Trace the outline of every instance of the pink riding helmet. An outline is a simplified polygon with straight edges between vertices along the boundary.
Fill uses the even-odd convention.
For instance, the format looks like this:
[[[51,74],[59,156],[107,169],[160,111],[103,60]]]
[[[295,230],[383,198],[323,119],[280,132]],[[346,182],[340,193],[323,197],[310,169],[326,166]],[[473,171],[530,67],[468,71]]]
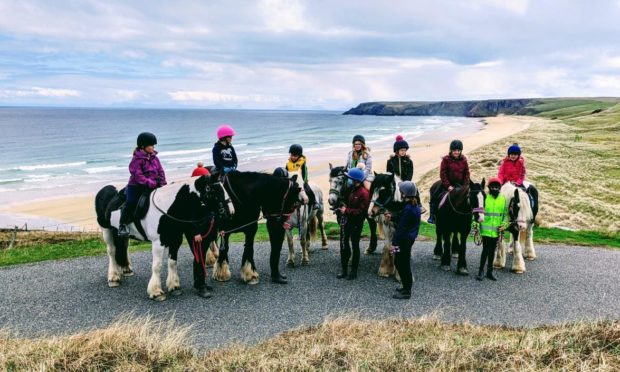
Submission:
[[[218,140],[223,138],[226,137],[231,136],[231,137],[235,135],[234,129],[230,126],[228,125],[222,125],[218,127],[217,132],[217,136]]]

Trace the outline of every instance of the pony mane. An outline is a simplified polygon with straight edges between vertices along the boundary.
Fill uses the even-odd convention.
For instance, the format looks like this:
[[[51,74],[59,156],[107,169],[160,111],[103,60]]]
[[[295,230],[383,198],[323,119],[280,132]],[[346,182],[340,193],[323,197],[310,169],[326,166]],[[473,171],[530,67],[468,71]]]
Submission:
[[[527,221],[531,221],[533,218],[533,212],[531,206],[529,197],[525,191],[509,182],[502,186],[501,191],[500,191],[508,204],[514,196],[514,191],[518,190],[520,208],[519,209],[519,214],[518,218]]]
[[[337,177],[346,170],[344,166],[339,166],[337,167],[333,167],[330,171],[330,178]]]

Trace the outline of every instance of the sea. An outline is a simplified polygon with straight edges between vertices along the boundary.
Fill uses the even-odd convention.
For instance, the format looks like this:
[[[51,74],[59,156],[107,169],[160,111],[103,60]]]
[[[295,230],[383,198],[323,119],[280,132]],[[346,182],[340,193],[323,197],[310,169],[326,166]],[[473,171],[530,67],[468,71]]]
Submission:
[[[482,124],[476,119],[457,117],[367,116],[344,115],[339,111],[216,110],[184,109],[129,109],[0,107],[0,205],[30,201],[36,199],[95,193],[103,184],[123,184],[129,178],[128,168],[137,135],[145,130],[156,134],[158,141],[156,149],[169,179],[178,179],[188,177],[198,161],[212,165],[211,149],[216,139],[216,128],[222,124],[229,124],[237,131],[233,143],[239,157],[239,170],[268,171],[283,165],[287,159],[289,146],[294,143],[301,143],[311,163],[313,156],[332,157],[334,165],[343,165],[354,135],[363,134],[369,146],[392,144],[396,135],[401,133],[413,147],[417,141],[436,139],[450,139],[456,135],[479,130]]]

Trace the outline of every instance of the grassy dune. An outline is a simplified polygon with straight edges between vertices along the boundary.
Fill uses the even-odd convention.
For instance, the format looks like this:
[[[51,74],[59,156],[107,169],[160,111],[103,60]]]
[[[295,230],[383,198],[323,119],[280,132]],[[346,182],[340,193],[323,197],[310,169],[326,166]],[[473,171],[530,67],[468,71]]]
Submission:
[[[262,371],[287,370],[579,370],[616,371],[620,369],[620,322],[575,323],[561,326],[520,329],[494,326],[454,325],[441,322],[435,318],[376,320],[336,319],[314,327],[290,331],[254,346],[232,346],[204,353],[193,350],[189,345],[191,327],[177,327],[173,322],[125,318],[106,328],[65,336],[35,339],[24,339],[6,332],[0,333],[0,370],[64,370],[72,371],[95,370],[137,371],[160,370],[258,370]]]
[[[541,208],[539,221],[541,226],[566,228],[576,230],[589,230],[601,232],[617,239],[620,226],[620,177],[620,105],[612,102],[572,101],[559,101],[533,107],[535,115],[550,119],[543,123],[535,124],[526,130],[511,137],[501,140],[468,154],[472,175],[478,180],[496,175],[500,160],[505,156],[506,148],[515,141],[523,147],[528,173],[527,178],[536,184],[540,191]],[[422,178],[420,185],[426,190],[437,176],[434,170]]]

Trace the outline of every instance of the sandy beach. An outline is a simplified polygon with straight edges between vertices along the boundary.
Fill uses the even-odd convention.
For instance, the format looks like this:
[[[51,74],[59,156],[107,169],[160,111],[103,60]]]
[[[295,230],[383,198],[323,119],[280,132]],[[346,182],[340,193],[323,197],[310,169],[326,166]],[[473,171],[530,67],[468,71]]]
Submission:
[[[481,130],[461,137],[456,133],[447,135],[446,138],[433,141],[408,141],[411,148],[408,152],[414,162],[414,180],[418,180],[426,173],[439,167],[441,157],[448,152],[449,143],[452,139],[459,138],[464,142],[464,150],[465,154],[487,144],[527,129],[529,125],[542,119],[532,117],[506,116],[481,118],[485,124]],[[94,210],[94,200],[95,192],[91,195],[80,195],[33,201],[21,204],[17,203],[2,207],[1,212],[37,218],[46,218],[59,221],[80,230],[97,230],[96,216]],[[324,194],[324,200],[327,204],[327,196],[329,188],[328,175],[330,161],[334,166],[343,165],[347,150],[342,153],[327,152],[321,156],[313,156],[309,158],[309,164],[310,180],[319,184]],[[373,170],[377,172],[384,172],[387,159],[392,152],[393,140],[381,146],[374,145],[371,149],[373,157]],[[334,220],[333,214],[327,209],[326,214],[327,220]]]

